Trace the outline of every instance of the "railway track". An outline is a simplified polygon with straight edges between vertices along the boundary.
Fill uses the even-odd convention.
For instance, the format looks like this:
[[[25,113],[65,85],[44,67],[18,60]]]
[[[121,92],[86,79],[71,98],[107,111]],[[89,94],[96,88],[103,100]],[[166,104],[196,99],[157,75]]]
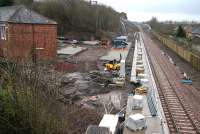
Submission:
[[[177,76],[176,72],[173,73],[169,71],[176,71],[172,69],[171,69],[169,65],[165,62],[168,62],[162,58],[161,51],[160,53],[157,47],[157,49],[151,46],[147,45],[145,45],[148,53],[148,57],[151,58],[150,63],[152,67],[154,76],[155,76],[156,83],[158,87],[158,91],[161,101],[164,113],[165,113],[166,118],[170,133],[175,134],[198,134],[200,133],[199,128],[199,123],[196,117],[193,113],[195,113],[190,109],[191,107],[184,100],[182,96],[184,95],[179,93],[177,90],[183,87],[175,82],[179,81],[178,82],[180,81]],[[173,74],[171,75],[173,76],[169,77],[168,73]],[[170,79],[173,78],[173,81]]]

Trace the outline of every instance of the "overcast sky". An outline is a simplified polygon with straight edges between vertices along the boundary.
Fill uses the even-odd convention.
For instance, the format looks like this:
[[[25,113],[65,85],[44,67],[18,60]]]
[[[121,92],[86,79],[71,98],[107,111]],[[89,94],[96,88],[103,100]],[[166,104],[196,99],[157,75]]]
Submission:
[[[200,0],[96,0],[100,3],[102,3],[112,7],[118,11],[121,12],[126,12],[128,16],[129,20],[136,21],[144,21],[149,20],[154,16],[158,18],[158,20],[162,21],[166,20],[187,21],[192,21],[192,20],[196,21],[200,21]]]

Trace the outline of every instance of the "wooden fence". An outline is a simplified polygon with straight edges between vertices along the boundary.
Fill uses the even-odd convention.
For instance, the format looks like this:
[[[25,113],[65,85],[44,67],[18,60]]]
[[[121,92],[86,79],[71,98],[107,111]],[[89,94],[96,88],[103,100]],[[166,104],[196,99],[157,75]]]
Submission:
[[[154,32],[153,33],[158,40],[162,42],[162,44],[163,44],[172,50],[176,53],[182,58],[188,62],[196,69],[199,71],[200,71],[200,56],[198,56],[185,48],[178,45],[177,45],[175,41],[171,40],[161,36],[161,35],[158,34]]]

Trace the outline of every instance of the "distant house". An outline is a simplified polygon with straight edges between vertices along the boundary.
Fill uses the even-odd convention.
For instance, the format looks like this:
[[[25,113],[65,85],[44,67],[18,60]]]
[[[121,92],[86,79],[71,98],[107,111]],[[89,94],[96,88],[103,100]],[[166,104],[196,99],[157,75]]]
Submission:
[[[8,7],[0,7],[0,56],[3,57],[19,61],[22,60],[34,60],[32,61],[41,60],[52,60],[56,58],[56,47],[57,27],[57,23],[29,9],[28,9],[24,6],[10,6]]]
[[[200,27],[195,27],[192,32],[192,33],[195,37],[199,37],[200,39]]]
[[[194,26],[188,25],[190,26],[185,26],[184,29],[186,32],[187,38],[191,39],[196,37],[199,38],[200,38],[200,26]]]

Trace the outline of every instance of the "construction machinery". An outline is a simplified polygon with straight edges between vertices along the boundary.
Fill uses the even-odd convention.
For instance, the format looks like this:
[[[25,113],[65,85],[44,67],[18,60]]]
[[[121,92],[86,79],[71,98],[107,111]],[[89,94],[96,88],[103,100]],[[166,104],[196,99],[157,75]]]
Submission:
[[[126,48],[128,44],[127,41],[128,41],[128,37],[126,36],[119,36],[115,38],[112,40],[113,47],[116,48]]]
[[[105,64],[105,70],[110,71],[119,71],[120,69],[120,63],[119,63],[115,60],[111,61],[110,62]]]
[[[135,93],[138,94],[143,95],[141,94],[146,94],[148,89],[147,88],[147,87],[142,86],[140,87],[139,87],[135,89]]]
[[[111,71],[119,71],[120,69],[120,64],[113,64],[107,63],[109,64],[105,64],[106,70]]]
[[[127,48],[125,47],[129,44],[125,41],[116,39],[112,41],[113,47],[116,48]]]

